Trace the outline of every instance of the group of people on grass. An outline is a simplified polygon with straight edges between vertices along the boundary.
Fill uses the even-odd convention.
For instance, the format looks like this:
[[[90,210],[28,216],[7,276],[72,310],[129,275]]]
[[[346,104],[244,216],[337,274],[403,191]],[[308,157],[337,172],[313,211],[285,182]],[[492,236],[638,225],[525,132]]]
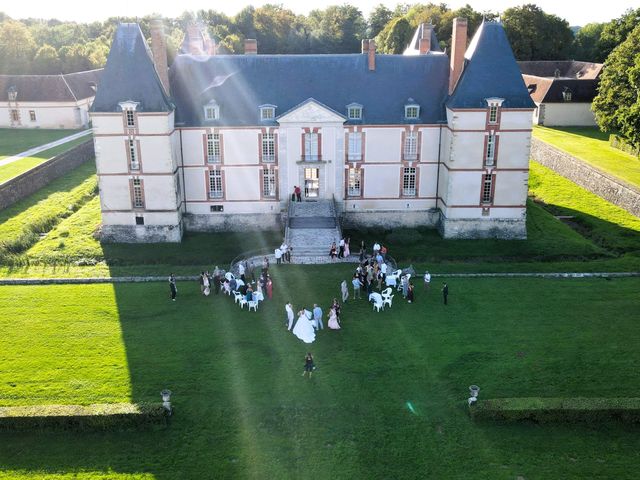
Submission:
[[[295,320],[296,316],[294,308],[290,301],[285,305],[286,319],[285,326],[298,338],[306,343],[312,343],[315,339],[317,331],[324,329],[323,316],[322,308],[315,303],[311,311],[305,308],[300,309],[297,313],[297,320]],[[332,330],[340,330],[340,322],[341,306],[335,297],[332,304],[329,309],[327,327]]]
[[[285,240],[280,246],[274,250],[274,256],[277,264],[286,263],[291,263],[291,257],[293,248],[287,244]]]
[[[342,237],[337,244],[334,240],[331,245],[329,251],[329,256],[332,261],[338,258],[348,258],[351,254],[351,249],[350,247],[351,239]],[[373,246],[373,255],[377,260],[379,255],[383,259],[385,258],[388,251],[386,246],[382,245],[376,241]],[[367,255],[366,250],[366,245],[363,239],[360,244],[359,253],[359,261],[362,262],[366,259]]]

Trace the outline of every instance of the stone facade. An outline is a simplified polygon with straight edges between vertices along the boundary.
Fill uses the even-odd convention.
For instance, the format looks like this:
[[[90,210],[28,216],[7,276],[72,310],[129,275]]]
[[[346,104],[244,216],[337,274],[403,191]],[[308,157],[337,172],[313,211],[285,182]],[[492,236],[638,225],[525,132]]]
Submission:
[[[101,241],[109,243],[179,243],[183,236],[182,225],[179,226],[151,225],[132,226],[128,225],[102,225],[100,235]]]
[[[439,224],[440,212],[436,208],[431,210],[421,211],[400,210],[394,211],[362,211],[354,212],[348,211],[343,213],[342,220],[342,225],[347,228],[360,227],[366,227],[390,229],[402,227],[407,228],[413,228],[423,226],[436,228]]]
[[[439,231],[443,238],[454,239],[467,239],[490,238],[513,240],[522,240],[526,239],[526,219],[448,219],[443,217],[439,225]]]
[[[223,231],[244,231],[267,230],[280,230],[282,225],[280,214],[233,214],[213,213],[208,215],[190,214],[186,214],[182,217],[186,231],[200,232]]]
[[[92,139],[85,142],[10,180],[0,186],[0,209],[6,208],[33,193],[82,164],[94,158],[94,149]]]
[[[635,215],[640,217],[640,189],[597,169],[582,161],[542,141],[532,138],[531,156],[534,160],[595,194]]]

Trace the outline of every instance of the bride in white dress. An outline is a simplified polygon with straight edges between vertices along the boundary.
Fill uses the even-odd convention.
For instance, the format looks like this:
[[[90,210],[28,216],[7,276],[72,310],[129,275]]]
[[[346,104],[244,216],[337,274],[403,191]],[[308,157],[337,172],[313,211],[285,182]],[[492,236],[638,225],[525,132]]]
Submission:
[[[310,343],[314,342],[315,338],[315,332],[313,324],[303,310],[298,313],[299,317],[292,331],[299,339],[306,343]]]

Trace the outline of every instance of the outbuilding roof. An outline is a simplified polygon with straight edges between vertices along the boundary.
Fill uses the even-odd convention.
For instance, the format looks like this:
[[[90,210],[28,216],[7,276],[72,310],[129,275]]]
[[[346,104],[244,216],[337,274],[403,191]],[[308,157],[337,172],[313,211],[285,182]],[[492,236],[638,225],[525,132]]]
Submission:
[[[261,125],[259,105],[270,104],[277,106],[276,116],[290,110],[313,96],[316,101],[342,114],[346,114],[347,105],[357,103],[363,106],[362,120],[346,122],[371,124],[436,123],[444,121],[444,106],[447,96],[449,65],[447,55],[404,56],[400,55],[375,55],[375,70],[369,71],[367,54],[326,55],[222,55],[205,57],[186,55],[178,55],[170,69],[170,85],[176,108],[176,124],[189,126],[202,125]],[[404,119],[404,106],[412,97],[420,106],[420,118],[409,121]],[[204,106],[213,100],[220,106],[220,118],[216,120],[204,120]]]
[[[14,89],[17,93],[16,101],[21,102],[72,102],[96,96],[96,87],[104,69],[93,70],[68,74],[48,75],[0,75],[0,101],[7,102],[9,89]]]
[[[161,83],[152,60],[150,52],[139,26],[135,23],[124,23],[119,25],[115,33],[111,48],[100,84],[91,110],[97,112],[116,112],[120,111],[119,103],[130,100],[138,103],[138,109],[142,111],[164,112],[173,110],[173,105],[167,96]]]
[[[484,21],[478,29],[471,42],[465,54],[465,65],[460,78],[447,104],[448,108],[487,108],[485,98],[504,98],[502,106],[508,108],[534,108],[535,106],[528,93],[518,66],[501,23]]]

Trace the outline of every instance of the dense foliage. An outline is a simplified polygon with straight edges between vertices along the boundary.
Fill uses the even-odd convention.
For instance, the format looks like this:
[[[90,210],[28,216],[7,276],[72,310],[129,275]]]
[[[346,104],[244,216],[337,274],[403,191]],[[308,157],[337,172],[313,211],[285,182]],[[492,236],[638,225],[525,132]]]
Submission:
[[[613,50],[606,61],[604,71],[601,77],[598,93],[593,102],[593,108],[598,124],[603,131],[618,131],[621,137],[634,147],[640,147],[640,98],[638,94],[640,90],[640,24],[628,36],[626,40]]]
[[[445,3],[422,4],[399,4],[392,10],[381,4],[374,8],[367,19],[356,6],[345,4],[313,10],[306,16],[297,14],[281,5],[269,4],[256,8],[248,5],[233,17],[214,10],[201,10],[195,13],[187,12],[176,18],[164,18],[170,56],[174,56],[182,41],[186,24],[196,20],[206,27],[223,53],[242,53],[244,38],[257,38],[260,53],[280,54],[295,53],[354,53],[359,51],[362,38],[375,38],[380,53],[401,53],[407,46],[417,26],[423,22],[431,22],[442,49],[449,49],[453,17],[468,18],[470,37],[484,18],[495,19],[499,13],[490,11],[478,12],[469,5],[453,10]],[[117,17],[90,23],[63,22],[56,20],[27,19],[15,20],[0,12],[0,73],[22,73],[51,74],[87,70],[104,66],[115,27],[122,21],[138,22],[148,38],[151,16],[139,18]],[[554,15],[548,14],[535,5],[529,4],[503,11],[502,19],[517,58],[521,60],[572,59],[602,62],[612,50],[624,40],[640,19],[640,9],[627,11],[624,15],[607,23],[593,23],[579,29],[575,37],[567,22]]]

